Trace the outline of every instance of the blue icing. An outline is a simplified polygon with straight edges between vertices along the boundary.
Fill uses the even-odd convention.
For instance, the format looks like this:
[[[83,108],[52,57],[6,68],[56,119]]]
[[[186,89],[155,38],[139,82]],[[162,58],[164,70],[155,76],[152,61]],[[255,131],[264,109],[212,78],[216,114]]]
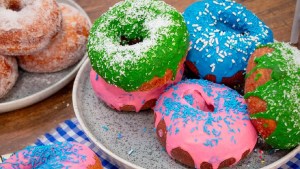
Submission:
[[[216,82],[220,83],[223,77],[230,77],[240,71],[244,71],[250,56],[258,45],[273,42],[273,34],[270,28],[268,27],[254,14],[241,5],[230,0],[201,0],[203,1],[196,2],[190,5],[183,14],[185,20],[187,25],[190,36],[190,41],[192,42],[191,49],[188,54],[187,60],[193,62],[197,68],[201,78],[203,78],[210,74],[216,76]]]
[[[214,112],[207,112],[196,108],[190,105],[180,103],[180,99],[184,99],[189,100],[185,96],[181,96],[176,93],[171,93],[171,98],[167,97],[163,95],[158,99],[158,102],[162,103],[164,107],[164,111],[160,111],[163,117],[168,117],[172,122],[167,128],[168,134],[172,135],[172,133],[178,134],[181,130],[179,128],[192,124],[190,131],[191,133],[201,131],[205,134],[213,138],[204,141],[204,145],[212,147],[218,144],[218,142],[223,139],[218,137],[222,136],[220,129],[225,127],[225,129],[229,134],[234,135],[238,132],[240,132],[240,129],[235,129],[234,126],[235,123],[243,119],[247,120],[248,113],[245,104],[237,100],[237,98],[244,99],[236,91],[224,86],[225,85],[215,84],[206,80],[196,79],[191,79],[182,81],[165,92],[172,91],[173,88],[179,89],[181,85],[186,84],[195,84],[201,86],[204,93],[200,92],[203,96],[207,94],[207,91],[214,99]],[[226,106],[228,106],[224,109],[227,113],[227,116],[221,115],[217,115],[221,108],[217,106],[220,104],[221,98],[223,99]],[[226,89],[221,92],[213,92],[212,87]],[[218,122],[223,121],[226,125],[222,125]],[[198,129],[200,123],[203,124],[199,131]],[[184,124],[178,123],[180,122]],[[172,129],[172,125],[174,126]],[[181,124],[182,126],[178,125]]]

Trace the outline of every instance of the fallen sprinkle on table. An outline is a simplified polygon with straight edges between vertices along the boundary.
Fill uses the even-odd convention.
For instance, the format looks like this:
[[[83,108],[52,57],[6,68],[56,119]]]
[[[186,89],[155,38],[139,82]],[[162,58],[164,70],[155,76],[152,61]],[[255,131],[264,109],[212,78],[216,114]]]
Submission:
[[[118,138],[119,139],[123,138],[122,133],[118,133],[117,139]]]
[[[128,153],[128,155],[131,155],[134,151],[132,148]]]
[[[104,125],[103,127],[102,125],[102,130],[103,128],[106,132],[107,131],[110,129],[108,127]]]

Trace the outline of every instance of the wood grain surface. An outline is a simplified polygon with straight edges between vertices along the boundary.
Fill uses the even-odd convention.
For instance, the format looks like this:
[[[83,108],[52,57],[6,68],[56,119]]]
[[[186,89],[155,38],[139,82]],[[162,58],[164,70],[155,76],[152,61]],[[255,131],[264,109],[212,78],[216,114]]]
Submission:
[[[4,154],[16,151],[23,148],[28,145],[34,143],[37,137],[54,128],[60,123],[75,116],[72,106],[72,93],[73,81],[68,85],[52,96],[45,100],[29,107],[22,109],[2,114],[0,114],[0,154]],[[291,28],[295,9],[296,0],[238,0],[237,2],[241,3],[251,10],[273,30],[274,36],[278,41],[283,41],[288,42],[290,37]],[[97,18],[106,11],[118,1],[114,0],[75,0],[87,13],[93,22]],[[166,0],[167,3],[173,6],[182,12],[191,3],[195,0]]]

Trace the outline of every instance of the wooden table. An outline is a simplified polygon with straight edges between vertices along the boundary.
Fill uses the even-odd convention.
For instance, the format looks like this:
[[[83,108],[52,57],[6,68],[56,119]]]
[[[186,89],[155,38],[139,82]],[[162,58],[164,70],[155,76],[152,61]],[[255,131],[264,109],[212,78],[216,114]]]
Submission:
[[[34,143],[37,137],[54,128],[60,123],[75,116],[72,105],[72,94],[73,80],[72,82],[55,94],[47,99],[29,107],[22,109],[2,114],[0,114],[0,154],[4,154],[16,151],[30,144]],[[258,15],[259,18],[261,19],[273,30],[275,38],[280,41],[289,41],[291,27],[293,19],[296,0],[267,0],[263,1],[259,0],[237,0]],[[93,23],[93,21],[117,2],[116,0],[75,0],[87,12]],[[193,0],[166,0],[166,2],[172,5],[182,12]]]

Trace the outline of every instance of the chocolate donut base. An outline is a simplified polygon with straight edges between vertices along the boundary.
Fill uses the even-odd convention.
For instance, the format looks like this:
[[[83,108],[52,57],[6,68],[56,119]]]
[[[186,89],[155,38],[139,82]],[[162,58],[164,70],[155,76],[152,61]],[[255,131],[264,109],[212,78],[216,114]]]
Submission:
[[[172,150],[171,151],[171,158],[172,158],[181,163],[190,167],[195,168],[195,164],[193,159],[191,155],[186,151],[181,148],[182,147],[178,147]],[[168,135],[166,124],[164,120],[162,118],[158,124],[156,128],[156,134],[159,141],[161,145],[165,148],[166,148],[167,133]],[[232,165],[236,162],[236,159],[232,157],[225,160],[224,160],[219,164],[218,169],[228,167]],[[200,166],[198,167],[201,169],[213,169],[213,165],[211,163],[207,162],[202,162]],[[249,155],[250,151],[250,149],[247,149],[242,155],[240,161],[244,159]],[[162,135],[160,138],[159,132],[157,131],[162,131]],[[156,114],[154,114],[154,121],[156,121]]]

